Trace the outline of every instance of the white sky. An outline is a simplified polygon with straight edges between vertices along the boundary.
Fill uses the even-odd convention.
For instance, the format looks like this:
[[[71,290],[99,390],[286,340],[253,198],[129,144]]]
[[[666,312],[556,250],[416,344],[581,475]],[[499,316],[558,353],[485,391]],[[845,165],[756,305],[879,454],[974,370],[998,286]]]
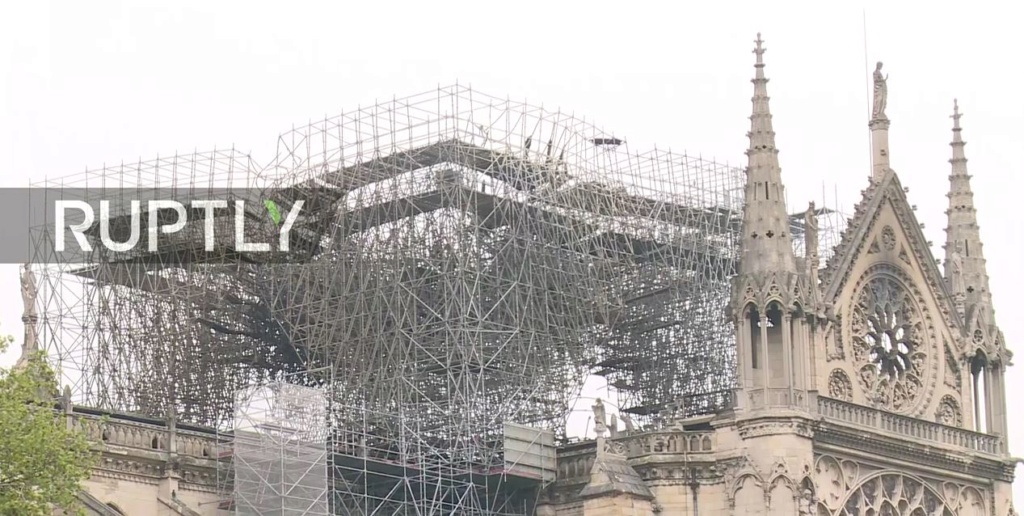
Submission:
[[[1024,328],[1015,318],[1015,292],[1024,291],[1024,268],[1016,263],[1024,253],[1019,217],[1012,215],[1023,189],[1024,105],[1019,26],[1024,7],[1008,2],[842,2],[676,2],[671,4],[520,0],[513,2],[173,2],[5,2],[0,8],[0,89],[4,103],[0,126],[0,187],[19,187],[110,163],[184,151],[229,147],[253,151],[258,161],[269,159],[277,135],[292,126],[380,98],[401,97],[459,81],[483,92],[584,115],[641,150],[655,144],[743,166],[749,122],[754,35],[763,32],[777,141],[792,212],[828,191],[827,204],[850,210],[868,181],[866,46],[861,16],[866,8],[868,62],[884,61],[889,80],[890,147],[892,159],[929,238],[941,245],[944,235],[952,98],[959,98],[970,169],[997,314],[1010,347],[1024,358]],[[22,335],[16,266],[0,266],[0,332]],[[1024,391],[1024,371],[1012,369],[1008,377],[1013,450],[1024,446],[1024,420],[1015,409],[1014,393]],[[1017,500],[1024,503],[1024,480],[1015,486]],[[11,364],[17,354],[9,352],[0,363]]]

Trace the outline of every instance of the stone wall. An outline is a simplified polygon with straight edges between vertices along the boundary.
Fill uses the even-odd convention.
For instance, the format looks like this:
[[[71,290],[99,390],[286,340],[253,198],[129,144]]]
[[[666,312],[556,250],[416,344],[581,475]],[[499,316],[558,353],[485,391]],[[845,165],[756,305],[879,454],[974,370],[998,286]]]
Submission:
[[[674,423],[658,430],[632,432],[611,438],[563,445],[558,450],[557,481],[547,489],[541,515],[572,516],[658,514],[694,514],[753,515],[784,514],[844,516],[894,510],[893,515],[918,514],[1007,516],[1011,514],[1009,488],[1013,480],[1013,461],[1002,438],[824,397],[814,397],[815,402],[806,412],[764,411],[749,414],[725,413],[711,421]],[[639,495],[631,479],[640,480],[650,494],[650,501]],[[618,454],[612,465],[606,454]]]
[[[90,479],[83,483],[85,491],[101,502],[127,515],[217,515],[220,498],[217,489],[217,435],[209,429],[179,427],[172,421],[162,421],[121,414],[111,414],[75,406],[70,413],[70,424],[81,429],[85,434],[102,452]]]

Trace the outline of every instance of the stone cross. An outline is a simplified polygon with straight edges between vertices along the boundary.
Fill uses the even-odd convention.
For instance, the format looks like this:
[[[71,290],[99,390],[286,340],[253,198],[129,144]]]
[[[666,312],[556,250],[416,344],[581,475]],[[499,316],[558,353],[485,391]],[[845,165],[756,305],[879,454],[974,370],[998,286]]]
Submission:
[[[761,38],[761,33],[757,33],[757,38],[755,41],[756,48],[753,51],[757,57],[757,63],[762,63],[763,55],[767,50],[763,47],[763,41]]]

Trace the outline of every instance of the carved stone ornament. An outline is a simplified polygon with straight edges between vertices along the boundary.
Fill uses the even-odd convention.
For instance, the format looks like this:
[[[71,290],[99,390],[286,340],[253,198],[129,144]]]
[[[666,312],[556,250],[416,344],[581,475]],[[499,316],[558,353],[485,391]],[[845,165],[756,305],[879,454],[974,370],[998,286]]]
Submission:
[[[896,235],[894,229],[889,225],[885,225],[882,230],[880,237],[882,245],[888,252],[894,250],[897,244]]]
[[[936,412],[936,422],[944,425],[963,428],[963,417],[959,404],[956,399],[951,396],[947,395],[940,400],[938,408]]]
[[[739,436],[744,439],[774,435],[797,435],[808,438],[813,437],[813,430],[809,425],[803,422],[795,421],[771,421],[767,422],[761,422],[747,423],[738,427]]]
[[[625,458],[627,455],[627,449],[625,443],[619,441],[608,439],[601,439],[603,446],[602,453]]]
[[[790,273],[782,274],[767,274],[744,278],[743,282],[735,285],[731,295],[730,309],[731,317],[740,317],[751,303],[756,310],[763,311],[771,302],[777,302],[783,306],[791,306],[808,290],[802,275]]]
[[[913,478],[896,474],[885,474],[866,479],[858,488],[851,493],[839,514],[845,516],[858,514],[921,515],[931,515],[954,516],[955,514],[936,492],[930,489],[922,482]]]
[[[868,250],[868,254],[873,254],[877,253],[881,251],[881,249],[877,240],[873,240]]]
[[[803,488],[801,491],[800,497],[798,501],[798,516],[813,516],[817,511],[815,508],[816,501],[814,497],[813,492],[809,489]]]
[[[921,295],[917,290],[908,288],[913,283],[900,270],[883,265],[872,267],[859,283],[854,295],[854,303],[850,310],[850,332],[853,343],[853,353],[858,380],[866,398],[879,408],[902,414],[919,415],[934,373],[930,363],[933,338],[930,334],[933,326],[921,308]]]
[[[984,506],[985,492],[972,487],[949,482],[942,483],[926,480],[912,475],[867,467],[854,461],[826,455],[816,458],[814,472],[814,485],[818,501],[818,514],[841,516],[868,515],[883,516],[960,516],[964,515],[979,516],[988,514]]]
[[[843,326],[843,317],[841,313],[836,313],[833,335],[833,339],[831,339],[831,345],[827,350],[827,359],[828,361],[845,359],[845,352],[843,334],[842,330]]]
[[[814,492],[814,485],[811,479],[812,469],[810,463],[802,462],[791,468],[785,459],[779,458],[767,469],[758,468],[745,457],[741,457],[722,463],[722,478],[725,482],[727,499],[731,508],[741,507],[750,508],[764,506],[765,510],[764,514],[814,514],[809,509],[817,505],[817,498]]]
[[[944,382],[946,386],[956,390],[958,393],[962,392],[962,379],[960,373],[960,368],[955,357],[954,356],[947,345],[945,352]]]
[[[909,256],[905,248],[901,248],[901,250],[898,256],[902,261],[909,265],[911,264],[911,261]]]
[[[972,335],[972,342],[977,345],[983,344],[985,339],[983,331],[979,328],[980,329],[975,329]]]
[[[829,382],[828,387],[829,397],[844,401],[852,401],[852,391],[853,387],[850,379],[846,372],[837,368],[832,371],[829,377]]]

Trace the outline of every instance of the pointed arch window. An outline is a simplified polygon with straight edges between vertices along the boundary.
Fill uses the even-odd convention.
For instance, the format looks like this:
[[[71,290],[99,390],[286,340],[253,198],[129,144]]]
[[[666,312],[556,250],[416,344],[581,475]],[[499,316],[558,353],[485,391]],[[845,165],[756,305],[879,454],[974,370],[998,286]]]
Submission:
[[[750,350],[751,368],[755,370],[759,368],[760,329],[761,323],[760,312],[751,305],[747,310],[749,334]]]
[[[986,374],[989,366],[989,362],[987,356],[979,349],[970,362],[971,380],[971,386],[973,397],[974,411],[975,431],[983,433],[989,433],[990,429],[988,420],[990,407],[988,397],[988,378]]]

